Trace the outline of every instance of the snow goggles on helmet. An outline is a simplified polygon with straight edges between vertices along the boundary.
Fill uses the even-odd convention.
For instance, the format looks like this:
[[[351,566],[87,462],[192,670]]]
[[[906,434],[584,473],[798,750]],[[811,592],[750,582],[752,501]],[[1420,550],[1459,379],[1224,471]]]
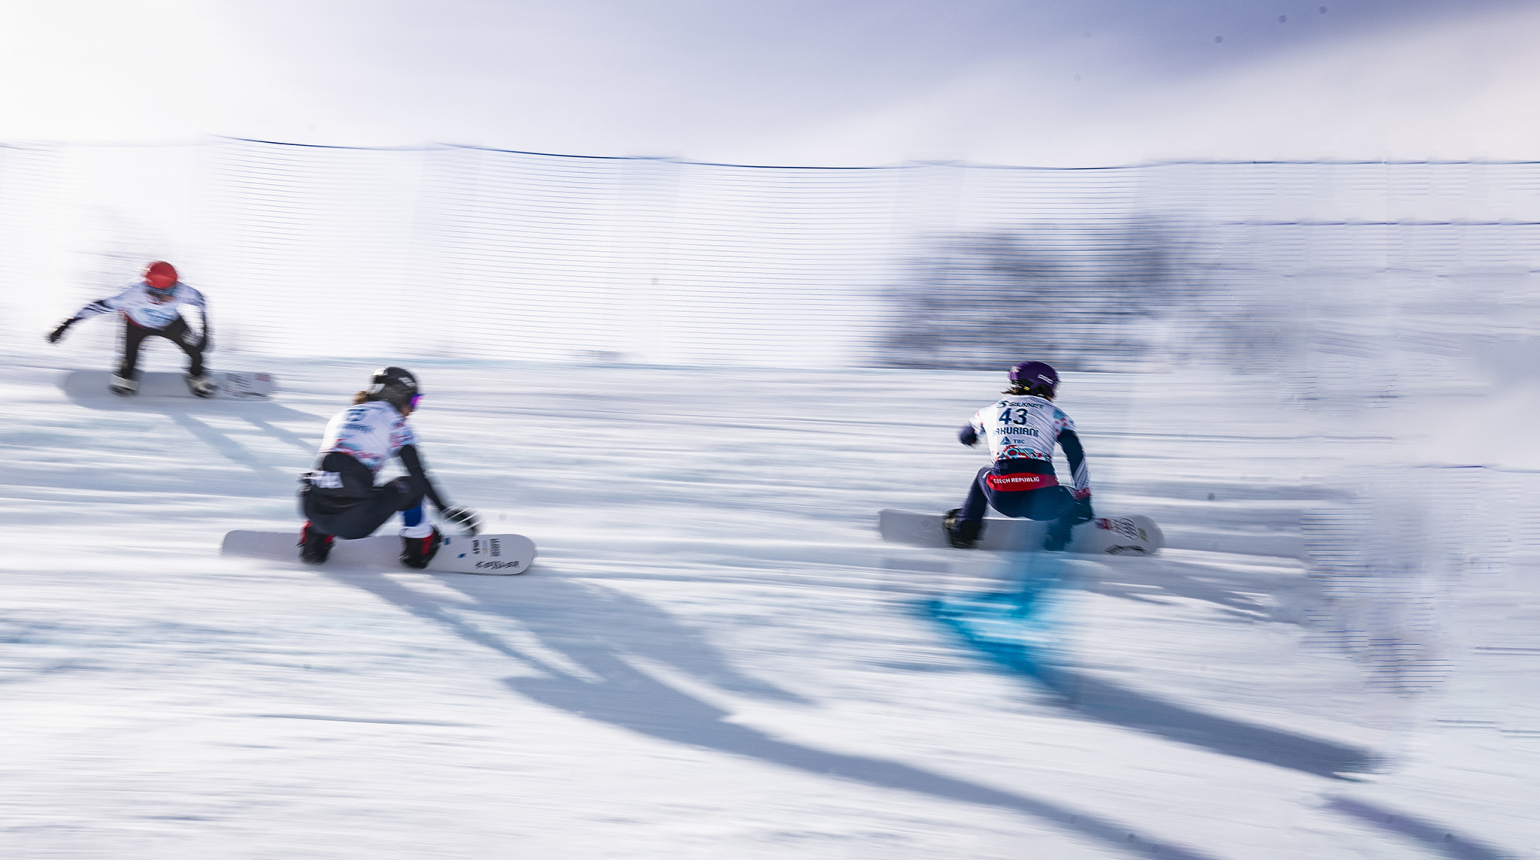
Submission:
[[[413,394],[409,401],[409,406],[412,411],[416,411],[423,396],[422,394]]]
[[[170,301],[174,298],[174,286],[164,289],[160,289],[153,287],[148,287],[147,292],[152,300],[158,303],[164,303]]]

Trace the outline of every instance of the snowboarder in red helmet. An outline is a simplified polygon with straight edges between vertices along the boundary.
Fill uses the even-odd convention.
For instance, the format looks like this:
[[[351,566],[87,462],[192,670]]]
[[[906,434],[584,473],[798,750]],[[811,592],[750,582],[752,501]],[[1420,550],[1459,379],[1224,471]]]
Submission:
[[[61,340],[72,325],[89,317],[115,311],[124,319],[123,355],[109,388],[115,393],[126,397],[138,392],[137,366],[140,349],[145,339],[154,336],[169,339],[183,350],[189,358],[187,381],[192,393],[202,398],[215,394],[215,384],[205,375],[204,356],[212,348],[210,323],[206,300],[200,291],[180,281],[178,272],[169,262],[153,261],[146,266],[139,281],[129,285],[117,295],[90,303],[50,333],[47,338],[52,344]],[[196,308],[200,331],[195,333],[182,313],[189,308]]]

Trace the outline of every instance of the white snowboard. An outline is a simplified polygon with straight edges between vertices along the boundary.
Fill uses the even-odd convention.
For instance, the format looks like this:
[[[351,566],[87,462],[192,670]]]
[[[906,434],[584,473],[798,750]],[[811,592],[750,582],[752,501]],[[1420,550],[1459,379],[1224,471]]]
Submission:
[[[260,399],[270,397],[277,385],[271,374],[256,372],[222,371],[210,371],[206,374],[216,385],[215,399]],[[185,374],[169,372],[140,372],[139,377],[139,391],[134,395],[122,397],[127,400],[137,397],[167,397],[194,398],[187,384]],[[62,385],[65,392],[73,396],[102,397],[118,397],[108,390],[113,376],[109,371],[74,371],[67,374]]]
[[[1098,518],[1075,527],[1067,550],[1074,553],[1152,555],[1164,546],[1164,536],[1152,519],[1141,515]],[[879,512],[879,531],[887,542],[929,547],[949,547],[942,524],[943,514],[884,509]],[[975,548],[985,550],[1035,550],[1042,547],[1048,523],[1023,519],[986,518],[981,536]]]
[[[515,534],[485,534],[476,536],[445,535],[443,543],[426,569],[427,572],[503,575],[523,574],[536,558],[535,544],[529,538]],[[363,567],[401,571],[412,571],[398,561],[403,546],[398,535],[373,536],[356,540],[335,540],[325,567]],[[268,532],[237,530],[226,533],[221,548],[222,554],[298,563],[298,532]]]

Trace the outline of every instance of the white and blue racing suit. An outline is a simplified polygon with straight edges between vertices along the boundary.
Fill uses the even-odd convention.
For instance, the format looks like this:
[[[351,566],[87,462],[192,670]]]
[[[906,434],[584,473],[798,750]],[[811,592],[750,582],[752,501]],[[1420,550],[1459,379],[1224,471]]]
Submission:
[[[80,320],[115,311],[124,318],[123,356],[118,369],[118,376],[133,379],[140,349],[145,338],[155,336],[167,338],[180,347],[189,357],[189,375],[200,376],[204,373],[204,354],[211,350],[211,330],[206,299],[200,291],[179,281],[166,291],[153,290],[142,280],[129,286],[117,295],[90,303],[63,324],[56,335]],[[200,332],[194,333],[183,313],[185,309],[197,309]]]
[[[957,517],[960,522],[981,523],[989,506],[1008,517],[1021,517],[1037,520],[1054,520],[1067,537],[1069,527],[1091,518],[1090,504],[1091,486],[1083,448],[1071,418],[1048,399],[1032,395],[1007,395],[978,411],[959,432],[959,440],[972,448],[982,437],[987,443],[993,459],[992,465],[980,470]],[[1062,447],[1072,472],[1072,489],[1062,486],[1053,467],[1054,447]]]

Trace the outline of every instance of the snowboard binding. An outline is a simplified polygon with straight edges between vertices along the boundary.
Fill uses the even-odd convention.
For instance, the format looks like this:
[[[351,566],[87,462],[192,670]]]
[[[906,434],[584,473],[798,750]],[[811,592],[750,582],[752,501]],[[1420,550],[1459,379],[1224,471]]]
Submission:
[[[139,387],[137,381],[131,377],[114,374],[109,385],[109,389],[113,394],[126,397],[131,396],[137,393]]]
[[[327,560],[335,537],[328,534],[322,534],[316,531],[308,522],[303,526],[300,543],[300,559],[307,564],[321,564]]]
[[[950,546],[961,549],[970,549],[974,547],[981,535],[983,525],[982,521],[967,521],[959,519],[960,509],[952,509],[947,512],[943,519],[943,528]]]
[[[188,387],[192,394],[200,398],[210,398],[217,392],[217,384],[205,374],[192,375],[188,374],[186,378]]]
[[[418,538],[402,536],[403,548],[400,558],[401,563],[408,567],[415,569],[424,569],[437,552],[442,540],[442,535],[435,527],[429,536]]]

